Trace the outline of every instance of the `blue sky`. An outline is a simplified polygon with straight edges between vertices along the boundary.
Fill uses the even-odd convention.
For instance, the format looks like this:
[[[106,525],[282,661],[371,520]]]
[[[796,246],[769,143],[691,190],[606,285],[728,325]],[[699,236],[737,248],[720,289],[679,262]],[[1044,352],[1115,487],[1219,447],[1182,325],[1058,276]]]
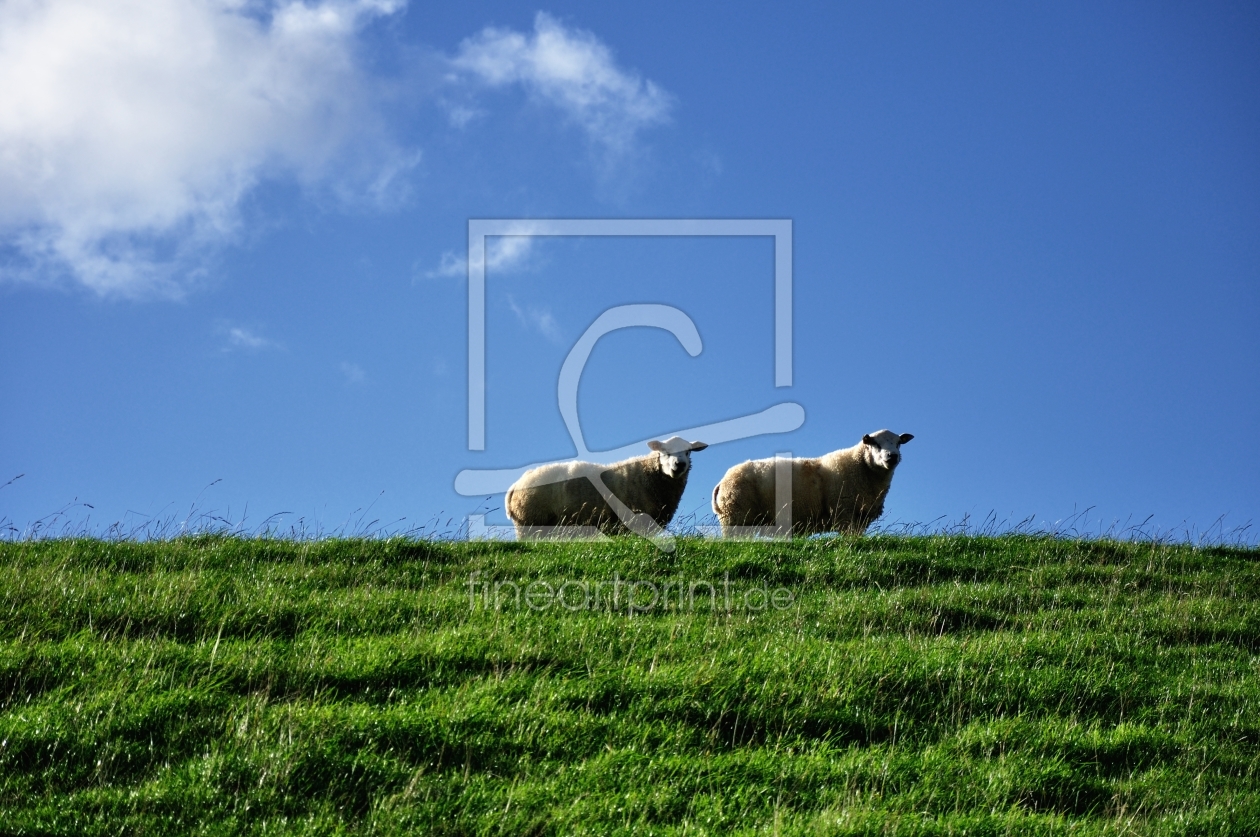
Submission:
[[[660,329],[624,330],[601,339],[583,375],[578,404],[588,445],[599,451],[795,401],[806,409],[800,430],[717,445],[699,454],[680,512],[708,514],[708,493],[730,464],[783,451],[818,456],[881,428],[914,434],[887,503],[887,523],[1029,518],[1051,527],[1086,509],[1094,531],[1144,522],[1151,533],[1231,532],[1260,518],[1260,52],[1260,12],[1245,4],[802,4],[737,10],[728,4],[407,4],[398,0],[344,0],[303,3],[63,0],[0,3],[0,422],[0,484],[0,517],[20,532],[55,512],[92,529],[201,512],[253,529],[266,519],[326,531],[369,524],[453,530],[468,512],[501,507],[501,497],[463,498],[453,488],[461,469],[504,468],[574,455],[557,406],[556,379],[568,350],[604,309],[628,303],[665,303],[688,313],[705,344],[696,358]],[[468,450],[466,245],[468,218],[787,218],[793,222],[793,387],[774,387],[773,240],[765,238],[494,238],[487,259],[486,450]]]

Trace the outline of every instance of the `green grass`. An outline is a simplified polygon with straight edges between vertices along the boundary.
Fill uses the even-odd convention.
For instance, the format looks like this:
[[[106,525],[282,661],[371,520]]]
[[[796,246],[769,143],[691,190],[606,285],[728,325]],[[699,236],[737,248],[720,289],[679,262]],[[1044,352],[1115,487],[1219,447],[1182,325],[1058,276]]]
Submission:
[[[535,545],[394,540],[290,541],[206,536],[145,543],[81,539],[0,543],[0,834],[703,834],[1260,834],[1260,551],[1021,537],[895,537],[734,544],[683,538],[672,555],[639,540]],[[590,607],[531,609],[501,586],[500,608],[485,607],[484,587],[468,588],[473,572],[479,582],[569,582],[567,604],[580,603],[578,582],[604,585]],[[712,582],[717,592],[631,614],[622,588],[616,611],[605,607],[612,580]],[[742,597],[761,587],[793,600],[783,608],[745,609]]]

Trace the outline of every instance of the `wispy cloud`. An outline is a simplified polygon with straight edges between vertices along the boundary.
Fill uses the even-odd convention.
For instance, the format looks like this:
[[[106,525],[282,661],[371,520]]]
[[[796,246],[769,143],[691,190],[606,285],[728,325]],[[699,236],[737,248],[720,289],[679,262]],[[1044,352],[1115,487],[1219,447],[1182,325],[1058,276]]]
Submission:
[[[244,327],[221,323],[217,329],[223,336],[222,350],[226,352],[237,351],[256,351],[282,348],[281,344],[273,340],[264,337],[251,330]]]
[[[637,72],[618,67],[611,50],[591,32],[566,27],[547,13],[538,12],[533,33],[522,33],[507,29],[490,27],[463,42],[451,63],[457,76],[491,88],[520,84],[532,97],[561,109],[600,148],[608,162],[615,162],[632,150],[637,136],[644,128],[667,121],[673,98],[652,81],[641,78]]]
[[[387,200],[417,160],[417,151],[400,149],[389,140],[381,107],[356,57],[357,40],[368,22],[401,10],[404,0],[118,0],[56,0],[0,3],[0,205],[0,242],[22,257],[4,270],[4,278],[42,281],[65,275],[101,294],[178,296],[197,275],[192,266],[238,231],[240,200],[260,181],[277,175],[370,201]]]
[[[530,258],[540,237],[548,229],[545,222],[522,221],[511,225],[512,234],[487,237],[484,258],[484,266],[488,271],[507,272],[525,269],[529,264]],[[453,251],[447,251],[442,254],[438,267],[424,272],[424,278],[452,277],[466,277],[468,268],[467,256]]]
[[[537,306],[519,306],[510,295],[508,301],[510,308],[524,326],[534,329],[553,342],[561,342],[561,333],[557,321],[549,309]]]
[[[366,373],[364,369],[357,364],[346,361],[342,361],[339,365],[339,369],[345,378],[346,383],[352,385],[363,383],[366,379]]]
[[[485,115],[486,112],[482,109],[462,104],[455,104],[446,106],[448,120],[452,126],[460,129],[464,128],[475,119]]]

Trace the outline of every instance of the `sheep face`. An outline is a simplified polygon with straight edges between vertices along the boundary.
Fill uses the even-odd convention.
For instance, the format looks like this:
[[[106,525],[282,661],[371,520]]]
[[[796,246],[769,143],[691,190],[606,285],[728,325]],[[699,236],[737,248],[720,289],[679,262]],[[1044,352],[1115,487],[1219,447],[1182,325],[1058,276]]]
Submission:
[[[658,453],[661,472],[666,476],[672,479],[684,478],[690,469],[690,457],[692,452],[705,449],[708,444],[700,442],[689,442],[680,437],[674,436],[664,442],[654,440],[648,443],[650,449]]]
[[[865,435],[862,440],[865,459],[872,467],[884,469],[891,472],[899,463],[901,459],[900,446],[908,442],[914,437],[910,434],[896,434],[888,430],[882,430],[872,434]]]

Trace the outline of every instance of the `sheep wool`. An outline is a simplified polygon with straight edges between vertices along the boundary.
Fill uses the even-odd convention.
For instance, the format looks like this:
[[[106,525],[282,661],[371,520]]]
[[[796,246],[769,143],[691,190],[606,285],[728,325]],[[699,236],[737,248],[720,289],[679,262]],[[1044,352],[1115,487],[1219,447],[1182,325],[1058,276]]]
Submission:
[[[882,514],[894,471],[901,459],[900,447],[914,438],[911,434],[895,434],[887,429],[863,436],[857,445],[815,458],[791,459],[791,534],[805,534],[830,531],[860,534]],[[776,525],[776,459],[749,460],[729,469],[712,494],[712,507],[720,522],[724,537],[736,534],[736,527],[768,527]]]
[[[595,527],[608,535],[630,531],[596,486],[593,480],[600,479],[614,497],[636,515],[645,515],[662,528],[671,521],[681,500],[690,470],[690,454],[708,447],[703,442],[690,442],[676,436],[663,442],[653,441],[647,444],[653,453],[608,465],[577,461],[540,466],[527,472],[509,488],[505,498],[506,511],[516,528],[518,539],[564,533],[564,529],[572,527]]]

